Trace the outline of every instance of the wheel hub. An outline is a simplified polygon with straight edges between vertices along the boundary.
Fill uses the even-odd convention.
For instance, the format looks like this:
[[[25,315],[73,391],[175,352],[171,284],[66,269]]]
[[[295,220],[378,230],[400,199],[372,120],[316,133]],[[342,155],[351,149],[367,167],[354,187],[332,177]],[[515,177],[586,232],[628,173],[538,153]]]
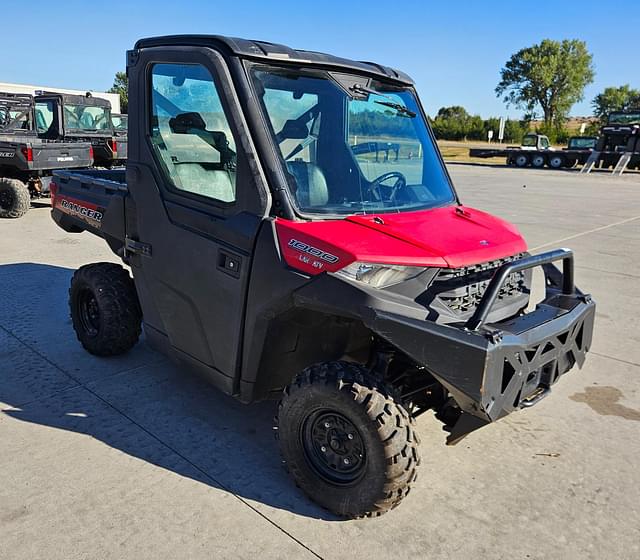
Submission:
[[[90,336],[95,336],[98,334],[100,326],[100,313],[97,301],[93,293],[88,290],[84,290],[79,295],[79,315],[84,331]]]
[[[302,443],[306,458],[316,473],[326,480],[334,484],[348,484],[357,480],[363,474],[366,461],[365,448],[360,434],[354,424],[339,412],[325,410],[310,413],[304,422],[301,432]]]

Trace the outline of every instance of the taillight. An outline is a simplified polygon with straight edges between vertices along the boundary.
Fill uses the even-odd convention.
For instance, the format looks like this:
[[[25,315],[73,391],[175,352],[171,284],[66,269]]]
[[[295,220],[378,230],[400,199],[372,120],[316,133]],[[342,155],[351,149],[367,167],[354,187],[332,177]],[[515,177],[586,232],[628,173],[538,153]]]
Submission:
[[[21,150],[22,153],[27,162],[33,162],[33,151],[32,147],[22,147]]]
[[[117,156],[117,141],[114,139],[112,139],[111,142],[111,146],[113,153],[114,157]]]
[[[57,185],[54,181],[51,181],[49,185],[50,194],[51,202],[52,207],[55,207],[55,199],[57,195],[58,186]]]
[[[93,146],[89,146],[89,158],[91,162],[92,164],[94,160],[94,153]]]

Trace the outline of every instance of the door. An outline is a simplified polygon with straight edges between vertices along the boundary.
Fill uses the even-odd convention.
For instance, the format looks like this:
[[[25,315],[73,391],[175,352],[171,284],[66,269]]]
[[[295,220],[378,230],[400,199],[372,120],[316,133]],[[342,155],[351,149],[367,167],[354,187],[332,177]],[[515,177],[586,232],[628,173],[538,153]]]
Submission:
[[[165,48],[145,49],[133,69],[129,68],[130,83],[137,85],[132,116],[127,180],[135,209],[129,208],[136,220],[128,220],[128,235],[134,242],[132,264],[148,332],[167,341],[177,354],[212,374],[214,382],[226,390],[234,390],[238,377],[246,295],[257,233],[268,210],[269,197],[241,111],[225,64],[220,55],[211,49],[191,47],[173,50]]]

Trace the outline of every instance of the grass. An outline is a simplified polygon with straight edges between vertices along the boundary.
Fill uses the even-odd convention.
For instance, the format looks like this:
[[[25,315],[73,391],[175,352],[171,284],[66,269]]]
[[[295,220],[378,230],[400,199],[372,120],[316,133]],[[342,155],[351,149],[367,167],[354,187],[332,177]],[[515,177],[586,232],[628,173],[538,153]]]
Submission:
[[[506,164],[505,158],[474,158],[469,156],[469,149],[475,147],[489,147],[499,149],[508,145],[504,144],[481,142],[446,141],[442,140],[437,142],[445,162],[464,163],[474,163],[487,165]]]

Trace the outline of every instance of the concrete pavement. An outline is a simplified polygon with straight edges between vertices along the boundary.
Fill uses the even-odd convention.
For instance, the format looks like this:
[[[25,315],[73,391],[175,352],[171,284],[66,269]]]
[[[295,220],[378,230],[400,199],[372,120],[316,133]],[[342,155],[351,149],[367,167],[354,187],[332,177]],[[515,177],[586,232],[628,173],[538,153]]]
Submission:
[[[45,206],[32,209],[22,220],[0,220],[0,559],[174,558],[467,558],[640,558],[640,295],[640,174],[614,179],[600,172],[584,178],[576,173],[454,165],[449,168],[464,202],[497,214],[517,224],[533,248],[568,246],[576,249],[576,281],[583,290],[592,293],[598,304],[594,344],[585,368],[567,375],[555,386],[551,398],[473,434],[456,447],[446,447],[439,423],[426,414],[418,422],[423,461],[418,481],[400,508],[376,520],[341,521],[313,505],[297,490],[282,468],[271,430],[274,402],[245,407],[169,363],[142,343],[126,356],[102,360],[84,353],[71,328],[66,299],[69,281],[75,267],[90,262],[116,259],[101,240],[87,234],[70,235],[55,227]]]

